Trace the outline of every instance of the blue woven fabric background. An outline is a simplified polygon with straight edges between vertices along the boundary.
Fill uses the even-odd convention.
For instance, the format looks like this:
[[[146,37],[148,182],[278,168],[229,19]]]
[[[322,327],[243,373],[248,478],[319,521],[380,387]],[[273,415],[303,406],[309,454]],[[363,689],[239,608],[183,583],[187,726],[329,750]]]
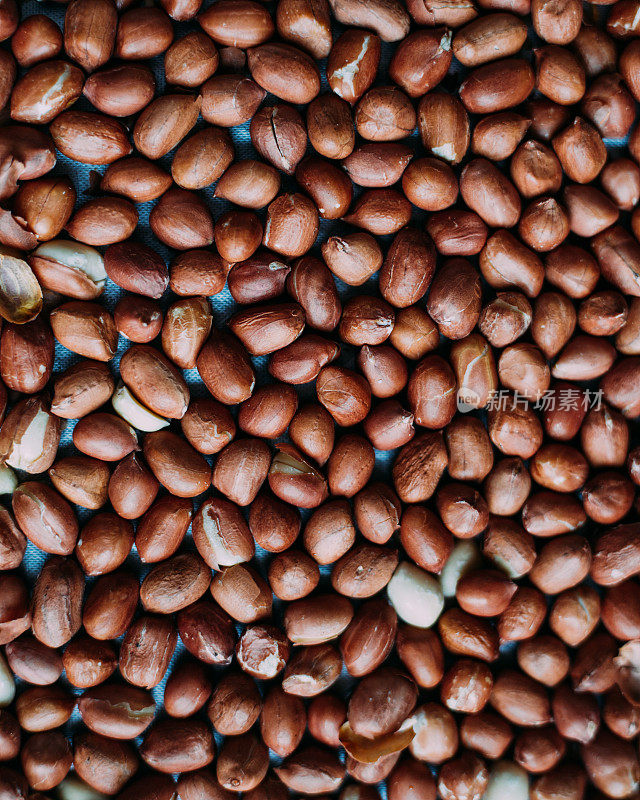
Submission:
[[[58,162],[53,173],[68,175],[77,190],[79,206],[95,195],[96,173],[104,172],[105,167],[92,167],[76,163],[58,153]],[[173,254],[152,235],[148,222],[148,216],[154,204],[148,203],[137,206],[141,217],[134,238],[154,247],[168,262]],[[62,29],[65,7],[56,3],[28,0],[22,3],[22,17],[37,13],[49,15]],[[226,287],[221,293],[210,299],[215,326],[222,327],[236,307]],[[257,156],[250,143],[249,123],[229,130],[234,142],[236,160]],[[23,565],[30,582],[34,581],[47,556],[29,543]],[[55,375],[81,359],[56,343]],[[377,294],[377,277],[373,277],[365,286],[354,288],[337,282],[342,297],[366,293]],[[384,479],[389,473],[393,453],[377,452],[374,479]],[[199,193],[205,197],[215,220],[228,207],[228,203],[213,197],[213,186]],[[443,84],[444,88],[454,91],[462,79],[463,69],[455,60]],[[124,291],[109,281],[101,301],[111,311]],[[383,85],[387,82],[386,71],[394,46],[383,43],[381,65],[376,84]],[[206,391],[196,370],[185,371],[185,376],[193,396],[205,395]],[[345,230],[346,226],[339,221],[321,221],[318,242],[323,241],[332,233]],[[157,84],[156,95],[162,94],[165,90],[162,57],[148,62],[154,71]],[[254,359],[259,384],[271,381],[266,370],[266,358]],[[61,440],[61,455],[70,452],[73,422],[69,422]],[[340,362],[346,366],[353,366],[356,349],[344,344]],[[196,22],[174,24],[176,39],[189,31],[200,29]],[[142,576],[150,569],[142,565],[134,552],[130,557],[127,566]],[[120,357],[130,344],[121,335],[117,355],[111,363],[112,370],[117,371]],[[301,398],[315,398],[314,386],[297,387]],[[338,692],[347,690],[351,680],[345,672],[334,690]],[[152,691],[160,710],[161,709],[164,681]],[[422,225],[427,214],[414,208],[413,224]],[[294,180],[282,174],[282,191],[295,187]],[[624,147],[624,142],[605,142],[612,153]],[[92,110],[90,104],[83,98],[74,107],[80,110]],[[184,649],[179,641],[172,665],[183,656]],[[75,711],[67,730],[72,731],[80,716]],[[168,171],[173,153],[159,161]],[[323,72],[322,92],[328,91],[323,62],[320,66]],[[411,138],[417,151],[420,147],[417,131]],[[266,554],[258,549],[257,560],[264,565]],[[90,512],[79,510],[80,521],[89,517]],[[274,606],[275,618],[279,619],[280,605],[277,601]],[[330,568],[326,567],[321,570],[325,582]],[[163,300],[165,308],[171,302],[172,298],[167,297]],[[271,103],[276,98],[268,97],[264,103]],[[210,0],[205,0],[204,8],[211,4]],[[531,45],[535,37],[531,36],[527,48]],[[334,37],[342,28],[336,26]],[[196,128],[205,127],[201,120]],[[172,429],[179,430],[179,425],[173,424]],[[382,797],[387,795],[381,785]],[[588,13],[593,13],[594,7],[590,6]],[[358,187],[354,187],[356,196],[359,194]],[[94,579],[88,579],[89,586]]]

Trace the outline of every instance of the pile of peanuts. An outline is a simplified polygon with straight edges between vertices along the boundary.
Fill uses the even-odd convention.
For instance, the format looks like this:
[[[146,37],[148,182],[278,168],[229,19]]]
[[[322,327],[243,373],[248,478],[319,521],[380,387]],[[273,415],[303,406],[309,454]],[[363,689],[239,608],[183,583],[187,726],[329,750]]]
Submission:
[[[640,94],[640,0],[459,0],[59,0],[22,19],[17,0],[0,0],[0,493],[0,800],[234,800],[338,795],[340,800],[567,800],[640,797],[640,665],[640,450],[640,125],[634,126]],[[89,192],[68,177],[77,166],[92,173]],[[251,137],[252,158],[236,157],[242,135]]]

